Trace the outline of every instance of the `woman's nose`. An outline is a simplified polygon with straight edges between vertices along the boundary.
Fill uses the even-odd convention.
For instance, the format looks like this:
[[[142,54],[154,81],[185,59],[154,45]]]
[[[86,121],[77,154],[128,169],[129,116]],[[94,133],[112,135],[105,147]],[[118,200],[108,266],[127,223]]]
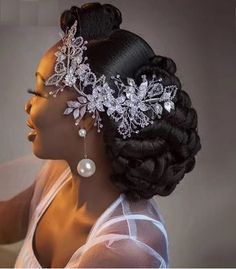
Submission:
[[[25,108],[25,112],[29,114],[30,113],[31,105],[32,107],[31,100],[30,98],[25,105],[24,110]]]

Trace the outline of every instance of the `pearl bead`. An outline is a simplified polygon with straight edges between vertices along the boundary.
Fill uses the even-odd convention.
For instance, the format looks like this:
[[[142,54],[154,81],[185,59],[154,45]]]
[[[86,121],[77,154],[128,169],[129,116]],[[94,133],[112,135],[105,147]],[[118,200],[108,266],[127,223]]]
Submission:
[[[85,137],[86,135],[86,130],[82,128],[79,130],[79,134],[81,137]]]
[[[80,175],[84,177],[88,177],[92,176],[95,172],[96,168],[95,162],[90,159],[83,159],[78,163],[77,167],[77,170],[79,174]]]

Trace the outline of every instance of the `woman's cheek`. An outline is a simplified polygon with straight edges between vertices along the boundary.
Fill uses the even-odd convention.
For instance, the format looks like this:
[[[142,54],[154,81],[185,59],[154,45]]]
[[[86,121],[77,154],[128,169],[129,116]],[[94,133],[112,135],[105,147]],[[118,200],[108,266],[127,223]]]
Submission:
[[[46,104],[41,102],[41,104],[37,104],[31,114],[33,123],[37,130],[38,129],[42,129],[49,125],[53,122],[52,115],[53,110]]]

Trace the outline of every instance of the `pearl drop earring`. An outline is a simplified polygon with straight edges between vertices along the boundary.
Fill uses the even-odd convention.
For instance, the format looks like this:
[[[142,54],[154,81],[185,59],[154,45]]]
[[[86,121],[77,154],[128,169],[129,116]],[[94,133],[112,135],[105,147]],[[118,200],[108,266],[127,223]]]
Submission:
[[[92,176],[95,172],[96,170],[96,166],[93,160],[87,158],[86,147],[85,138],[87,133],[85,129],[81,128],[78,133],[80,137],[83,137],[84,139],[84,159],[80,160],[80,161],[77,166],[77,170],[79,174],[80,175],[84,177],[88,177]]]

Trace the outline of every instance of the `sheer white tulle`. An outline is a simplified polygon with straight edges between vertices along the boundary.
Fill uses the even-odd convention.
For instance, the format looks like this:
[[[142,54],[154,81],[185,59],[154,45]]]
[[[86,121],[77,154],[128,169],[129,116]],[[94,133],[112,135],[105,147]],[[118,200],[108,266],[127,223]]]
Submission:
[[[89,235],[85,244],[75,251],[68,262],[65,267],[73,268],[90,267],[124,267],[128,268],[133,267],[152,267],[159,268],[169,267],[169,257],[168,238],[166,230],[165,223],[154,198],[148,200],[144,200],[134,203],[127,200],[124,194],[121,194],[101,215],[91,229]],[[31,201],[30,216],[30,221],[27,234],[15,264],[15,268],[23,267],[34,268],[42,268],[34,253],[32,246],[32,238],[38,221],[60,189],[71,177],[69,166],[61,166],[62,172],[59,176],[55,178],[56,172],[53,166],[53,161],[46,161],[36,178],[35,192]]]

